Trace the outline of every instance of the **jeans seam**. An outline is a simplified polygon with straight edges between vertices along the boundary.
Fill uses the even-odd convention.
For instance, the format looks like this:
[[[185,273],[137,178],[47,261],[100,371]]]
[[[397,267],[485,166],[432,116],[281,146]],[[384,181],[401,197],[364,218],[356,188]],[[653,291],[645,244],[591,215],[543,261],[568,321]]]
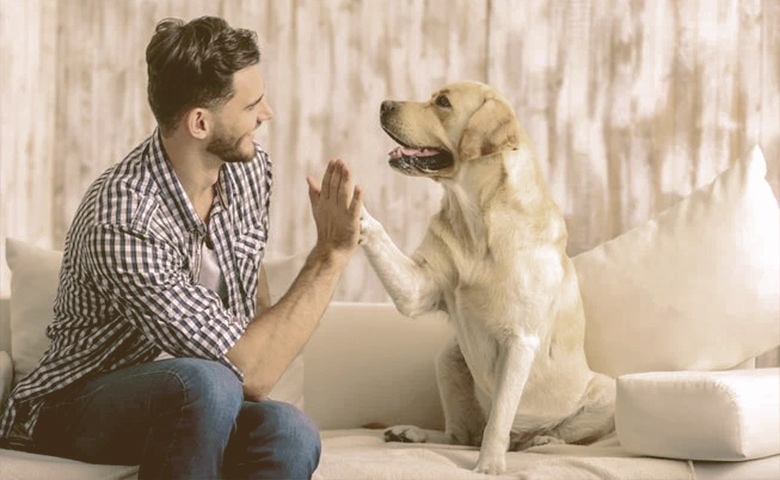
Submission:
[[[179,408],[176,428],[174,430],[174,436],[169,443],[165,453],[164,466],[166,469],[170,467],[170,453],[172,450],[174,445],[178,439],[178,435],[182,422],[182,408]],[[184,398],[183,405],[187,405],[189,401],[187,389],[185,383],[178,374],[177,372],[173,371],[166,372],[170,374],[179,382]]]

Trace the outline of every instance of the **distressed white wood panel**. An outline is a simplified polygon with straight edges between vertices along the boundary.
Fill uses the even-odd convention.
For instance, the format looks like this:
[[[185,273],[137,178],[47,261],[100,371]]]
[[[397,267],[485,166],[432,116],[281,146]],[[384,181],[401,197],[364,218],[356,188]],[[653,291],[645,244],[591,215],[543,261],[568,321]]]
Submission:
[[[8,296],[10,286],[10,274],[5,261],[5,237],[25,239],[43,247],[50,247],[52,243],[52,172],[57,153],[53,103],[56,95],[56,83],[52,81],[55,65],[55,40],[57,3],[53,0],[34,0],[28,1],[0,0],[0,295]]]

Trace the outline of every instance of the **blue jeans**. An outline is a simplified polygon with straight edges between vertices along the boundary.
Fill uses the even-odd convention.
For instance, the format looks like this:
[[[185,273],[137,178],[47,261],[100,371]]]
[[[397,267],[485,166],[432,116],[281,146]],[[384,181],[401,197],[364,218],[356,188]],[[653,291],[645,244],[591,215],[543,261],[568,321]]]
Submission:
[[[181,479],[250,478],[287,479],[310,478],[319,463],[321,445],[318,430],[304,414],[292,405],[269,400],[257,402],[244,401],[241,382],[231,370],[216,361],[182,358],[163,360],[125,368],[87,381],[80,382],[57,393],[45,403],[33,434],[36,452],[94,463],[125,465],[139,465],[139,479]]]

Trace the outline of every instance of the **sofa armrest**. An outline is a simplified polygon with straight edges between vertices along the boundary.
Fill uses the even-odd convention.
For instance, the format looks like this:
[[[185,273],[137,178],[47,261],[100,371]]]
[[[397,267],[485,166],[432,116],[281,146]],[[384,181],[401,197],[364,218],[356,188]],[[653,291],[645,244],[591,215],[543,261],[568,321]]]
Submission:
[[[2,412],[3,405],[11,389],[13,381],[13,363],[9,354],[5,351],[0,351],[0,412]]]
[[[392,304],[333,302],[327,310],[321,323],[304,350],[305,373],[304,389],[305,409],[321,429],[337,429],[356,428],[371,422],[390,424],[414,424],[426,428],[443,430],[443,420],[436,381],[434,361],[437,354],[454,333],[443,315],[426,315],[416,319],[411,319],[400,314]]]

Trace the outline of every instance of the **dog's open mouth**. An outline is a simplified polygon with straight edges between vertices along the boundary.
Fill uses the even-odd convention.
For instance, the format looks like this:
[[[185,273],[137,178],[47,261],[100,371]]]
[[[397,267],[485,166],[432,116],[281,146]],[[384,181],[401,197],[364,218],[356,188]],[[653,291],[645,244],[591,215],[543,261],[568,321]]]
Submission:
[[[453,165],[453,157],[449,152],[445,150],[427,147],[418,148],[403,146],[399,146],[389,152],[389,163],[391,167],[407,174],[421,173],[426,174],[430,174],[438,172]]]
[[[405,142],[400,140],[393,130],[389,128],[382,121],[382,128],[399,146],[389,152],[389,165],[393,168],[407,175],[425,174],[435,174],[453,165],[454,161],[453,155],[445,149],[432,147],[428,147],[412,146]]]

